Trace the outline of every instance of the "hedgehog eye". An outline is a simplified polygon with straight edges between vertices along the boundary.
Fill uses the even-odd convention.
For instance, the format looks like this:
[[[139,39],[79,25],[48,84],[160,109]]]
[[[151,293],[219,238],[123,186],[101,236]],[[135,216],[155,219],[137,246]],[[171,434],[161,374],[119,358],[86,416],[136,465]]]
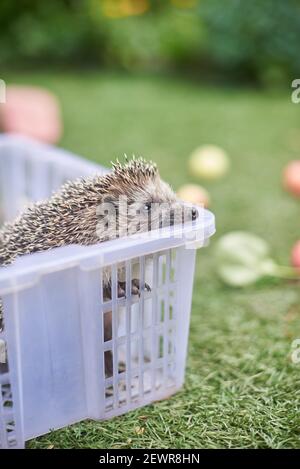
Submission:
[[[150,212],[151,208],[151,203],[149,202],[144,204],[144,209],[146,212]]]

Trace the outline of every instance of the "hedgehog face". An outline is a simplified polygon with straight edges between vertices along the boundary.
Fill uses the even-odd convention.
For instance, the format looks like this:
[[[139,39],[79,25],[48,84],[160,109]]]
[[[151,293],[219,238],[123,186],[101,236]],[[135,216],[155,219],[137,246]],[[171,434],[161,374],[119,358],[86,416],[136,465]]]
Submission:
[[[105,192],[102,197],[98,212],[100,222],[97,225],[97,236],[102,241],[148,231],[183,223],[197,218],[198,211],[192,208],[188,209],[184,203],[178,199],[169,185],[160,178],[156,165],[141,158],[135,158],[123,164],[119,163],[113,164],[113,171],[101,180],[101,189]]]
[[[166,227],[196,219],[198,211],[189,208],[188,210],[184,203],[177,198],[170,186],[157,175],[153,178],[150,178],[141,185],[131,186],[129,193],[123,195],[127,205],[127,210],[122,210],[118,205],[118,217],[119,235],[124,236],[134,234],[140,232],[151,231],[159,228]]]

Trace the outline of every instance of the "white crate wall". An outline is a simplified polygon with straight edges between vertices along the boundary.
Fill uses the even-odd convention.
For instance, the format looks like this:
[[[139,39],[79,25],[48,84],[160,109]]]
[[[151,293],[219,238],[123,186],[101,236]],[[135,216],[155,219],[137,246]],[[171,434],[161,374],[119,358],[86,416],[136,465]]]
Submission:
[[[19,258],[12,266],[0,269],[0,296],[3,302],[4,316],[4,327],[0,334],[0,339],[7,344],[8,364],[0,364],[0,448],[23,447],[26,440],[87,418],[106,419],[158,400],[168,397],[183,386],[196,249],[191,249],[191,231],[202,231],[202,237],[198,245],[202,246],[214,231],[213,215],[205,211],[204,217],[191,227],[185,229],[181,237],[151,233],[127,239],[114,240],[92,247],[70,246]],[[10,172],[11,187],[17,194],[16,203],[11,203],[6,179],[0,175],[3,212],[7,218],[10,213],[16,214],[25,195],[34,200],[48,195],[66,179],[102,170],[98,167],[62,151],[18,139],[10,139],[6,137],[0,146],[0,171],[4,160]],[[37,165],[52,165],[52,182],[44,185],[39,181],[40,190],[23,182],[18,188],[13,183],[16,174],[27,177],[24,155],[30,160],[31,170]],[[103,278],[108,270],[111,278],[111,294],[109,298],[103,293]],[[131,280],[137,277],[141,280],[140,296],[131,294]],[[104,320],[111,313],[111,331],[104,337]],[[119,296],[117,286],[120,280],[125,281],[126,296]],[[41,177],[47,177],[47,170],[34,171]],[[19,163],[12,163],[10,159],[22,162],[22,170],[16,168]],[[107,355],[111,358],[112,368],[107,366]],[[143,288],[145,284],[151,287],[150,292]],[[30,183],[35,187],[35,178]]]
[[[86,176],[96,172],[101,173],[107,172],[107,170],[98,165],[92,163],[65,150],[38,143],[26,138],[15,136],[0,135],[0,152],[1,156],[0,177],[0,222],[13,219],[24,206],[31,202],[45,199],[54,191],[58,189],[65,181],[82,176]]]

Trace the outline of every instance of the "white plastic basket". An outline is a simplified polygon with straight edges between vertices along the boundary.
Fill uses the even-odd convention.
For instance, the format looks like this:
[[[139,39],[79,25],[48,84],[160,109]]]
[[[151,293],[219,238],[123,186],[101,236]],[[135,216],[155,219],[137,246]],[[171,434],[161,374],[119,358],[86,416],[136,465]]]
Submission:
[[[70,246],[20,258],[11,266],[0,269],[0,297],[3,301],[4,325],[0,338],[7,348],[8,364],[0,364],[0,448],[22,448],[27,440],[84,419],[107,419],[152,402],[169,397],[183,386],[188,337],[196,247],[202,247],[215,230],[214,217],[210,212],[203,211],[203,216],[182,231],[181,236],[160,230],[131,238],[110,241],[92,247]],[[12,218],[26,201],[46,198],[67,179],[102,171],[102,168],[66,152],[16,137],[0,137],[0,199],[3,218]],[[112,282],[112,299],[106,302],[103,295],[102,279],[104,267],[110,269]],[[141,291],[140,296],[131,295],[130,283],[137,274],[142,285],[149,284],[151,291]],[[126,297],[117,297],[117,282],[120,275],[126,280]],[[112,312],[111,338],[104,340],[104,320]],[[113,367],[112,373],[104,367],[107,354],[111,356]],[[195,243],[195,235],[201,233],[200,239]]]

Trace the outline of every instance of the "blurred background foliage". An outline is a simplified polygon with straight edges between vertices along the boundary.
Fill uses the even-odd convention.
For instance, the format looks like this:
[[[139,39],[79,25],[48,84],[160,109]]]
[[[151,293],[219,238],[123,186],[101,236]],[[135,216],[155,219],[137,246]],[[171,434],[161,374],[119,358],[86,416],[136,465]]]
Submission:
[[[32,66],[52,63],[56,65],[97,66],[143,71],[176,70],[201,77],[215,77],[269,85],[285,83],[300,73],[300,55],[297,48],[300,43],[300,0],[101,0],[52,0],[48,3],[37,0],[0,0],[0,66]]]

